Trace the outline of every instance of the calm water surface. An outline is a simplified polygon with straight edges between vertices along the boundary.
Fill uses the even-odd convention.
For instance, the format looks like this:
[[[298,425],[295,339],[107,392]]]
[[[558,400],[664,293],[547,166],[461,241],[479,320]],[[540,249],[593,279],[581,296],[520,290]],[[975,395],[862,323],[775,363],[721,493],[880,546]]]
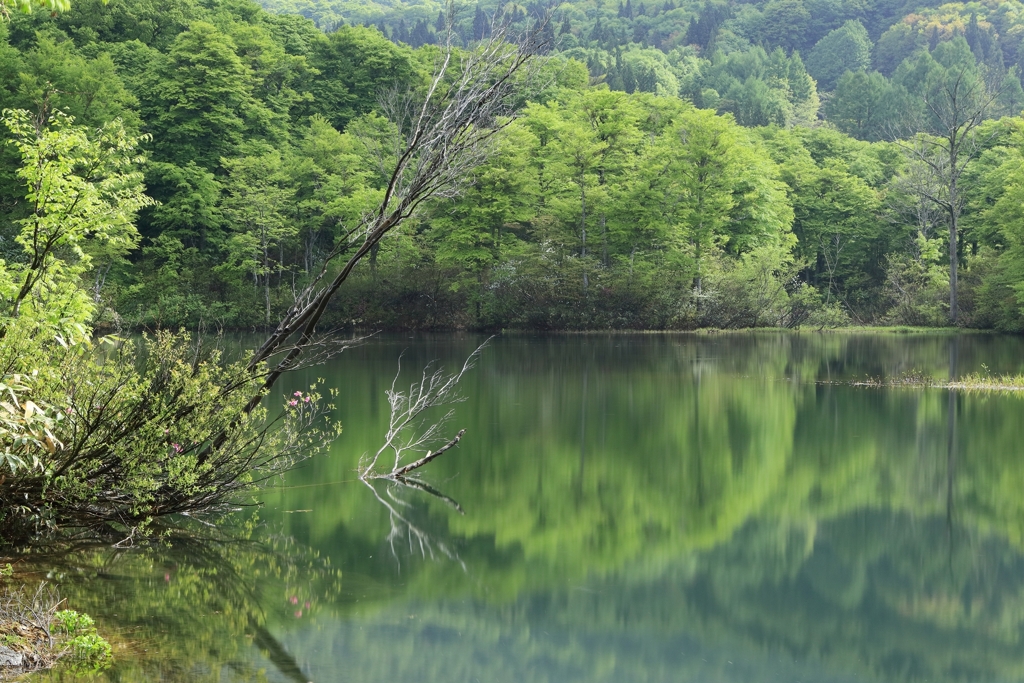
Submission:
[[[388,419],[385,394],[402,353],[403,381],[431,360],[455,367],[481,340],[474,336],[380,337],[306,376],[292,377],[290,391],[317,381],[340,390],[336,414],[346,430],[329,455],[312,460],[263,497],[267,505],[230,542],[194,541],[146,551],[82,551],[50,571],[73,605],[90,612],[123,648],[110,680],[442,682],[657,682],[1024,681],[1024,397],[951,394],[943,390],[854,387],[844,381],[916,371],[942,378],[989,368],[992,372],[1024,371],[1024,342],[1017,338],[750,334],[710,336],[510,336],[493,340],[467,379],[449,431],[466,428],[465,440],[423,471],[423,480],[444,496],[355,482],[356,462],[380,444]]]

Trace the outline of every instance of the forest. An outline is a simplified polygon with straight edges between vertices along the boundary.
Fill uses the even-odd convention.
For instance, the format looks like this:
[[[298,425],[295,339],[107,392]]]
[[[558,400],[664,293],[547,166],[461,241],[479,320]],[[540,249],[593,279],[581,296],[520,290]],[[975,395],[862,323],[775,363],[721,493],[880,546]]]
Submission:
[[[1024,602],[1017,393],[1001,397],[951,384],[979,368],[998,392],[1022,387],[1017,339],[993,335],[820,335],[825,328],[903,326],[1024,332],[1024,5],[1012,1],[908,5],[885,0],[651,1],[457,5],[287,0],[0,0],[0,551],[53,563],[39,574],[70,585],[69,599],[136,640],[125,666],[147,681],[160,654],[219,673],[242,656],[328,638],[372,659],[363,671],[421,671],[425,649],[443,653],[441,671],[512,673],[515,641],[531,662],[589,666],[587,680],[639,680],[654,665],[709,681],[707,664],[678,660],[678,643],[712,633],[749,650],[821,661],[881,680],[983,680],[1021,676],[1018,636]],[[687,330],[798,327],[812,332],[723,335],[503,335],[485,360],[478,341],[492,331]],[[424,410],[463,401],[477,455],[454,452],[434,463],[445,491],[403,475],[456,446],[465,432]],[[460,354],[448,376],[431,341],[404,355],[414,330],[472,331],[444,336]],[[304,629],[321,617],[367,616],[384,634]],[[546,633],[562,619],[587,626],[559,642]],[[10,565],[0,566],[0,597],[17,594]],[[402,331],[358,348],[352,333]],[[237,513],[265,503],[275,526]],[[421,558],[402,567],[395,538]],[[374,465],[390,446],[396,465]],[[399,623],[412,636],[391,647]],[[134,628],[157,623],[150,642]],[[293,657],[293,680],[310,680]]]
[[[1024,329],[1021,108],[1024,104],[1017,62],[1024,24],[1019,2],[945,4],[938,7],[792,0],[745,4],[615,4],[598,0],[549,6],[466,6],[455,15],[452,42],[470,47],[500,21],[543,34],[543,77],[534,80],[489,158],[462,180],[459,195],[425,206],[374,248],[332,302],[324,320],[336,327],[371,329],[670,329],[868,325],[962,326],[1013,331]],[[13,13],[0,27],[0,108],[8,112],[0,136],[16,143],[42,125],[94,139],[115,124],[139,149],[131,163],[137,196],[123,218],[130,223],[115,239],[83,238],[75,258],[97,330],[215,327],[241,330],[271,326],[310,280],[322,256],[380,200],[387,177],[369,152],[387,138],[386,93],[427,83],[436,60],[444,9],[435,4],[269,2],[267,10],[243,0],[81,0],[64,11]],[[18,143],[0,146],[0,250],[8,265],[25,259],[16,234],[30,210]]]

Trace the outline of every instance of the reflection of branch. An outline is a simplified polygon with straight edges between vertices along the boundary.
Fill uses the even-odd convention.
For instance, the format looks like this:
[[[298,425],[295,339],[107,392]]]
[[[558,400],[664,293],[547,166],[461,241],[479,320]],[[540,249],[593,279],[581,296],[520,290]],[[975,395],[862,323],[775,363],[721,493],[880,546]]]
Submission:
[[[418,551],[423,558],[437,559],[437,552],[451,560],[458,562],[465,572],[466,567],[455,551],[443,542],[435,539],[426,531],[414,523],[399,511],[398,507],[410,507],[409,503],[395,496],[396,485],[392,484],[387,486],[387,496],[392,502],[385,500],[368,480],[362,479],[363,483],[372,491],[375,497],[390,513],[391,530],[387,537],[393,556],[398,560],[398,554],[395,544],[396,540],[406,537],[410,552]],[[454,506],[461,512],[461,507],[453,500],[418,482],[419,486],[410,486],[407,480],[393,480],[398,485],[405,485],[437,496]]]
[[[267,657],[277,668],[287,678],[298,683],[308,683],[310,680],[309,676],[305,675],[295,659],[266,627],[260,624],[254,616],[249,615],[249,626],[254,634],[254,644],[263,651]]]
[[[424,492],[441,500],[452,507],[462,515],[465,515],[465,511],[457,501],[419,480],[410,478],[400,477],[394,479],[399,484]]]

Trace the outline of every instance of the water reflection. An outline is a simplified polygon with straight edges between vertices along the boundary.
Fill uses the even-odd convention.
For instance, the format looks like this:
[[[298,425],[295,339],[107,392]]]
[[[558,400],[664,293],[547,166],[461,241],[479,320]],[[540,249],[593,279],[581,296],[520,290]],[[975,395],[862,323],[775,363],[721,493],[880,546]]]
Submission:
[[[944,379],[988,367],[994,372],[1019,372],[1024,364],[1021,341],[988,336],[928,337],[758,334],[710,336],[505,337],[495,340],[462,386],[467,397],[451,424],[467,430],[463,444],[428,466],[424,490],[359,484],[354,471],[361,455],[377,450],[389,420],[384,394],[403,349],[406,368],[417,369],[434,359],[455,368],[480,340],[467,337],[383,338],[348,352],[325,370],[293,378],[296,390],[322,376],[343,390],[338,413],[346,429],[330,456],[310,463],[267,497],[266,528],[285,530],[284,555],[304,553],[342,576],[266,558],[241,545],[231,549],[232,572],[198,555],[173,574],[190,580],[166,584],[167,562],[150,553],[119,555],[115,581],[96,569],[64,574],[66,589],[81,606],[152,646],[152,660],[169,669],[198,661],[225,680],[399,681],[1024,681],[1024,427],[1020,397],[953,394],[939,390],[852,387],[837,382],[914,371]],[[110,678],[142,681],[143,665],[127,663]],[[232,599],[224,582],[256,587]],[[267,663],[288,656],[298,669]]]

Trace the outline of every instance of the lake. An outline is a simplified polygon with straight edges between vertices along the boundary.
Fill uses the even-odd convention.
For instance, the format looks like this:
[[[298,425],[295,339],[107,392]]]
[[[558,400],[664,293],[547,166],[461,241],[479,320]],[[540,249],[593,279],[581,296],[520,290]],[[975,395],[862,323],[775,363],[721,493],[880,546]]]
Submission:
[[[505,336],[492,340],[460,385],[463,396],[443,434],[467,430],[461,444],[419,471],[425,490],[358,482],[355,471],[361,457],[378,449],[389,423],[386,396],[401,357],[400,388],[432,361],[454,369],[483,339],[474,335],[378,336],[321,367],[289,377],[286,393],[317,383],[339,389],[335,413],[345,431],[328,453],[307,462],[261,495],[264,507],[239,511],[236,524],[148,549],[83,549],[44,567],[74,607],[88,611],[117,645],[119,661],[106,677],[120,681],[575,682],[1024,681],[1024,396],[951,393],[941,389],[853,386],[853,381],[919,372],[940,379],[978,371],[1024,371],[1024,340],[990,335],[753,334]]]

